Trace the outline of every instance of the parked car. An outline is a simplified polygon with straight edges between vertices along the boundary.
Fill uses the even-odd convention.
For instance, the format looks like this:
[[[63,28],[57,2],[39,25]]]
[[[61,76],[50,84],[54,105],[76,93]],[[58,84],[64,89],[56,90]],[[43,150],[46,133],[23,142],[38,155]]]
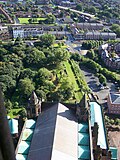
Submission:
[[[108,89],[109,89],[109,86],[106,86],[103,88]]]
[[[102,83],[101,85],[100,83],[99,88],[101,90],[105,89],[105,88]]]
[[[106,88],[103,86],[101,86],[100,89],[103,90]]]

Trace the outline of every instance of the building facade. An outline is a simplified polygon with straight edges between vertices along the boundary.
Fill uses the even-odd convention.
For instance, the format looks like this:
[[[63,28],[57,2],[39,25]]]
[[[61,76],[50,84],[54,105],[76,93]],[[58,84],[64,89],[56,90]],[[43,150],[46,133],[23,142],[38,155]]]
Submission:
[[[30,118],[34,118],[38,116],[41,111],[41,102],[38,98],[35,92],[33,91],[29,100],[29,102],[27,108],[26,107],[27,113],[27,117]]]
[[[111,94],[110,92],[107,99],[108,109],[109,113],[114,114],[120,114],[120,92],[116,93],[111,92]]]
[[[102,30],[104,26],[102,23],[77,23],[76,22],[75,27],[82,30]]]
[[[62,27],[60,26],[52,26],[36,25],[22,25],[20,26],[16,26],[12,27],[12,37],[15,38],[19,37],[24,38],[26,38],[30,36],[34,37],[39,36],[40,36],[45,33],[53,34],[54,35],[59,38],[59,37],[64,36],[65,36],[65,32],[64,32]]]
[[[102,59],[106,65],[107,66],[112,69],[114,70],[118,69],[116,70],[120,69],[120,58],[119,54],[117,54],[113,57],[112,58],[111,54],[114,50],[114,49],[111,49],[115,47],[112,47],[108,44],[103,44],[103,45],[99,47],[99,53]],[[116,50],[115,48],[115,52]]]

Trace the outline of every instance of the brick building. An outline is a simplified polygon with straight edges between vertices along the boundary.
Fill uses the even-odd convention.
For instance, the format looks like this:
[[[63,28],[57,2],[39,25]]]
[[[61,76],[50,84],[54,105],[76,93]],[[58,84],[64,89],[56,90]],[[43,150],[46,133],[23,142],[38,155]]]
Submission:
[[[76,28],[83,30],[102,30],[104,26],[102,23],[76,23],[75,27],[76,25]]]
[[[120,92],[116,93],[110,92],[112,93],[109,93],[107,101],[109,113],[114,114],[120,114]]]
[[[13,26],[12,29],[12,37],[15,38],[19,37],[24,38],[31,36],[33,37],[40,36],[45,33],[53,34],[54,35],[59,38],[59,37],[64,36],[65,36],[65,32],[63,30],[62,26],[52,26],[36,25],[21,25],[17,26]]]
[[[112,68],[114,70],[118,69],[119,71],[120,67],[120,55],[118,54],[117,54],[113,57],[111,56],[111,52],[112,53],[114,49],[113,49],[112,51],[112,47],[108,44],[103,44],[105,45],[101,45],[99,48],[99,53],[102,59],[106,65],[107,66],[110,68]],[[113,47],[115,48],[117,46]],[[116,49],[115,50],[116,52]]]

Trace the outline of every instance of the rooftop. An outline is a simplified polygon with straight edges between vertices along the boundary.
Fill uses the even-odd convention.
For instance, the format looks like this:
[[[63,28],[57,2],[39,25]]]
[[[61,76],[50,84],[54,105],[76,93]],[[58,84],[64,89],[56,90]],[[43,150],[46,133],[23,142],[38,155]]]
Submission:
[[[11,134],[15,134],[18,133],[18,120],[14,119],[9,119],[8,121],[11,133]]]
[[[28,153],[29,151],[32,138],[35,126],[35,122],[36,123],[34,120],[30,119],[31,120],[26,120],[25,125],[25,127],[22,133],[20,138],[20,142],[18,142],[17,151],[15,152],[17,152],[16,156],[16,160],[26,160],[27,158]]]
[[[77,160],[78,156],[77,150],[78,142],[77,136],[78,130],[78,125],[76,116],[74,112],[74,111],[71,110],[67,108],[67,107],[60,103],[55,103],[57,104],[54,104],[50,107],[48,103],[48,107],[42,107],[44,108],[42,112],[39,116],[37,120],[36,126],[33,137],[30,149],[28,156],[28,159],[31,159],[38,160],[39,157],[42,157],[42,159],[47,160],[57,160],[58,158],[62,160],[69,160],[67,159],[73,160]],[[39,138],[39,142],[38,140]]]
[[[112,159],[110,160],[117,160],[118,159],[117,152],[117,148],[113,147],[110,147],[110,151],[112,152]]]
[[[81,159],[79,160],[84,159],[89,160],[90,158],[90,141],[89,132],[88,128],[89,128],[87,123],[79,123],[78,126],[78,159]]]
[[[111,92],[110,95],[111,102],[114,104],[120,104],[120,93],[117,93]]]
[[[91,115],[91,126],[94,126],[94,123],[97,122],[98,126],[98,140],[97,145],[101,145],[99,146],[103,149],[107,149],[108,147],[107,148],[107,143],[105,130],[104,126],[105,128],[104,124],[102,112],[101,106],[99,105],[95,102],[90,102],[90,109],[91,113],[90,111]]]

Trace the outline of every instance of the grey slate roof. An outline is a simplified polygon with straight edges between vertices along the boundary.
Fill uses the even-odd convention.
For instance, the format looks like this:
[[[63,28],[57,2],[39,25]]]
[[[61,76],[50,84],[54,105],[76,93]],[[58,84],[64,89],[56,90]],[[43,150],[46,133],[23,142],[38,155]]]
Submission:
[[[113,104],[120,104],[120,93],[113,93],[111,91],[110,95],[111,101]]]
[[[71,159],[69,160],[77,160],[77,146],[78,142],[77,139],[78,125],[76,116],[74,111],[70,109],[67,108],[67,107],[60,103],[55,103],[57,104],[49,104],[46,106],[41,107],[43,108],[42,112],[38,117],[32,141],[28,156],[28,160],[54,160],[58,159],[65,160]]]

